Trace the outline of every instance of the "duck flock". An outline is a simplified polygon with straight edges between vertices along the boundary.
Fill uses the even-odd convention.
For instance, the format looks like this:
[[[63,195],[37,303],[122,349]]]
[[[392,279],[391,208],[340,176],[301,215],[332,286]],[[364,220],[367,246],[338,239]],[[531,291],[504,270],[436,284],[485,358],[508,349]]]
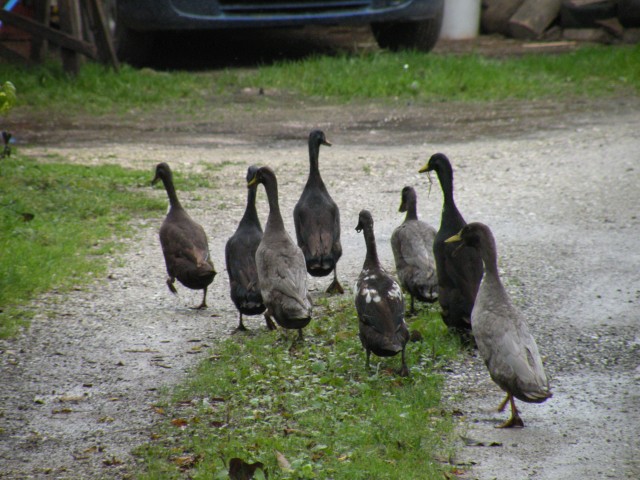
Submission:
[[[402,189],[400,211],[406,213],[405,221],[392,232],[391,243],[398,281],[383,268],[378,258],[372,214],[367,210],[360,211],[356,230],[363,233],[366,249],[363,265],[353,290],[361,343],[366,353],[367,368],[372,353],[378,356],[401,356],[400,376],[409,375],[404,352],[410,336],[405,320],[405,291],[410,297],[410,312],[415,313],[415,301],[439,302],[444,323],[465,341],[475,344],[493,380],[507,395],[498,410],[510,404],[511,416],[501,427],[524,427],[513,398],[530,403],[540,403],[552,396],[536,343],[521,314],[513,305],[499,277],[495,239],[489,227],[479,222],[467,224],[455,205],[453,193],[453,168],[446,155],[436,152],[418,172],[436,172],[444,198],[439,230],[417,218],[417,192],[408,186]],[[334,276],[326,292],[340,295],[345,292],[338,279],[337,266],[342,254],[339,208],[331,197],[320,175],[318,158],[321,145],[330,146],[323,131],[315,130],[309,134],[309,177],[293,212],[296,242],[286,231],[278,200],[278,182],[274,170],[267,166],[250,166],[247,171],[248,196],[244,215],[225,247],[225,261],[229,278],[230,296],[239,313],[238,330],[245,330],[243,315],[264,315],[268,329],[297,329],[299,340],[312,318],[312,301],[307,289],[307,274],[317,277]],[[167,286],[175,294],[175,279],[189,289],[203,290],[202,302],[197,308],[206,308],[207,289],[216,275],[204,228],[191,218],[178,200],[170,167],[165,163],[159,163],[152,184],[162,180],[171,205],[160,229],[159,235],[168,275]],[[259,183],[265,187],[269,208],[267,223],[263,231],[256,209],[256,193]]]

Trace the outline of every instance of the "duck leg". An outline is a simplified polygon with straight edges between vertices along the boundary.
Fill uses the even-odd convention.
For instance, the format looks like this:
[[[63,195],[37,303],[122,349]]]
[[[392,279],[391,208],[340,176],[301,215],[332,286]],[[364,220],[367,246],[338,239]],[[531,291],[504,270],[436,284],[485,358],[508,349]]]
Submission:
[[[366,369],[369,370],[370,368],[370,359],[371,351],[368,349],[366,349]]]
[[[402,364],[401,368],[398,373],[401,377],[407,377],[409,376],[409,372],[408,368],[406,364],[405,355],[405,348],[403,348],[401,354]]]
[[[344,290],[337,278],[337,267],[334,267],[334,278],[330,285],[329,286],[326,291],[326,293],[331,294],[344,294]]]
[[[277,329],[276,325],[275,324],[269,315],[265,312],[264,316],[266,323],[268,329],[272,331]]]
[[[510,396],[511,395],[507,394],[503,401],[498,405],[497,410],[499,412],[503,412],[505,409],[508,402],[509,402]]]
[[[231,333],[234,334],[238,332],[247,331],[247,328],[244,326],[243,321],[243,316],[241,312],[239,315],[239,323],[235,330]]]
[[[517,408],[516,408],[514,399],[512,395],[508,393],[508,398],[510,402],[511,408],[511,417],[505,422],[496,428],[521,428],[525,426],[522,420],[519,415]]]
[[[414,316],[416,312],[415,311],[414,301],[414,297],[411,293],[410,295],[411,300],[410,309],[410,315]]]
[[[193,309],[200,310],[207,308],[206,299],[207,291],[207,287],[205,287],[204,290],[203,297],[202,301],[200,305],[196,307],[193,307]]]

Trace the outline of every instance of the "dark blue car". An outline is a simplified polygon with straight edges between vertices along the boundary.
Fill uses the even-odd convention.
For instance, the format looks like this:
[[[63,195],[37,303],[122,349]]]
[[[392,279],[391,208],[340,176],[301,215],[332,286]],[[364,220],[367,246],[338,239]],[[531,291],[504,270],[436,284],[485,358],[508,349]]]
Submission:
[[[248,29],[303,26],[308,25],[371,25],[374,36],[380,47],[394,50],[403,49],[431,50],[437,42],[442,21],[443,0],[128,0],[105,0],[111,16],[117,50],[121,59],[135,63],[142,63],[152,44],[152,35],[157,32],[232,29]]]

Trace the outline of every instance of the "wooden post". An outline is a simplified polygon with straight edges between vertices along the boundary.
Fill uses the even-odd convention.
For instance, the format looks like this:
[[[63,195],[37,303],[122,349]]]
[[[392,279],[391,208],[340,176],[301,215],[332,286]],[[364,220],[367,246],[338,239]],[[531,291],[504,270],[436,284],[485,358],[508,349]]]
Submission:
[[[90,26],[98,53],[99,61],[105,64],[110,64],[117,72],[119,69],[119,64],[109,29],[101,0],[88,0],[85,4]]]
[[[50,22],[51,0],[36,0],[34,6],[34,17],[37,22],[43,25],[48,26]],[[30,59],[35,62],[41,62],[46,54],[46,43],[42,37],[37,35],[31,35],[31,40]]]
[[[539,38],[558,15],[560,11],[562,0],[525,0],[521,6],[511,18],[509,23],[509,27],[512,37],[520,39],[534,39]]]
[[[42,61],[45,42],[53,43],[60,47],[61,54],[65,70],[73,74],[79,73],[80,67],[80,54],[92,59],[98,59],[105,63],[110,63],[115,69],[119,68],[111,40],[110,33],[106,25],[106,21],[99,5],[99,0],[90,0],[94,3],[88,7],[84,0],[80,4],[78,0],[58,0],[60,15],[61,30],[50,28],[50,14],[51,0],[40,0],[35,3],[36,8],[36,19],[0,8],[0,21],[7,25],[11,25],[30,34],[32,39],[30,57],[34,62]],[[97,32],[95,42],[99,47],[99,51],[95,44],[83,40],[80,32],[82,22],[81,11],[85,12],[87,16],[91,16],[90,22]],[[27,61],[22,55],[0,44],[0,56],[16,62]]]
[[[77,38],[81,38],[81,17],[79,7],[77,0],[58,0],[58,4],[61,30],[73,37]],[[80,70],[81,60],[79,55],[74,51],[62,47],[61,52],[63,67],[65,71],[74,75],[78,74]]]

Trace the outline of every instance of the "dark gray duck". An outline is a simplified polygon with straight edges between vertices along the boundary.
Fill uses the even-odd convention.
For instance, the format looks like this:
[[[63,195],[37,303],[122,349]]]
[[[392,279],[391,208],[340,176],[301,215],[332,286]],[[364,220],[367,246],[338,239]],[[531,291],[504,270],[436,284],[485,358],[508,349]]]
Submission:
[[[307,278],[304,255],[301,250],[293,241],[285,229],[279,206],[277,180],[274,171],[267,166],[263,166],[256,171],[252,179],[248,180],[248,187],[260,183],[264,185],[269,204],[269,215],[262,239],[256,251],[255,257],[260,287],[267,315],[272,318],[283,328],[299,330],[299,336],[302,337],[302,329],[310,322],[312,307],[307,288]]]
[[[239,313],[239,322],[237,330],[246,331],[243,321],[243,315],[258,315],[264,313],[266,309],[259,286],[255,255],[257,249],[263,237],[263,230],[257,213],[255,204],[257,184],[253,184],[248,189],[248,196],[245,211],[234,233],[228,240],[225,246],[225,261],[230,284],[230,296]],[[249,166],[245,180],[250,181],[256,174],[258,167]],[[265,315],[266,324],[269,329],[275,329],[275,326],[269,317]]]
[[[481,258],[477,250],[466,246],[458,250],[456,256],[451,256],[456,247],[445,243],[446,239],[459,232],[466,224],[464,219],[456,207],[453,192],[453,170],[449,160],[443,153],[437,153],[432,156],[424,167],[419,170],[420,173],[425,172],[436,171],[442,190],[444,199],[440,226],[435,238],[433,248],[438,279],[438,299],[442,309],[442,319],[448,327],[457,331],[465,338],[471,330],[470,318],[478,288],[481,280],[483,271]]]
[[[407,186],[402,189],[399,212],[407,212],[403,223],[394,230],[391,237],[391,245],[394,256],[397,274],[401,285],[411,298],[410,312],[415,314],[414,299],[425,302],[436,302],[438,295],[438,284],[435,260],[433,253],[433,247],[436,231],[434,227],[418,219],[417,210],[417,196],[413,187]]]
[[[171,168],[165,163],[159,163],[156,168],[155,176],[151,183],[156,184],[160,179],[163,183],[171,205],[160,229],[159,236],[168,275],[167,284],[172,293],[177,293],[174,283],[176,279],[186,287],[195,290],[204,290],[201,304],[196,309],[207,308],[206,301],[207,288],[212,282],[216,274],[209,251],[207,237],[203,227],[192,219],[179,202],[173,182]]]
[[[359,221],[356,227],[356,231],[363,232],[366,246],[366,255],[364,263],[354,288],[355,304],[359,320],[359,336],[366,353],[366,366],[369,367],[371,353],[381,357],[394,356],[401,352],[402,364],[399,374],[406,377],[409,373],[405,358],[405,348],[410,336],[404,318],[405,305],[403,294],[399,285],[382,267],[378,258],[373,225],[373,219],[370,212],[366,210],[362,210],[359,215]]]
[[[340,216],[339,209],[328,192],[319,171],[319,153],[321,145],[331,146],[321,130],[312,130],[308,138],[310,168],[307,182],[293,212],[297,243],[302,250],[305,258],[307,272],[311,275],[317,277],[326,276],[333,272],[333,280],[326,293],[345,293],[337,278],[337,263],[342,254],[342,248],[340,240]]]
[[[514,397],[527,403],[541,403],[552,396],[535,339],[533,338],[522,315],[513,305],[500,279],[497,264],[497,251],[494,237],[489,227],[481,223],[469,223],[457,234],[447,240],[454,248],[458,242],[477,251],[481,257],[484,265],[484,275],[479,288],[471,316],[472,330],[479,352],[485,363],[494,382],[508,394],[498,409],[503,410],[509,401],[511,408],[511,417],[499,427],[524,427],[515,404]]]

